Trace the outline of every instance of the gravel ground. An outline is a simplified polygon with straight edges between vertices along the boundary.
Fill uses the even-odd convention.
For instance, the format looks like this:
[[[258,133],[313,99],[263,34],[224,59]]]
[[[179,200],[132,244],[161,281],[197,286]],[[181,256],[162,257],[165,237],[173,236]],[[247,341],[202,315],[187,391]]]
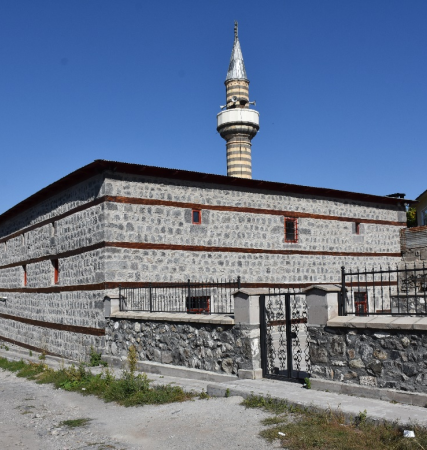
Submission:
[[[93,396],[83,396],[76,393],[55,389],[50,385],[39,385],[32,381],[20,378],[9,372],[0,370],[0,449],[56,450],[75,449],[142,449],[146,450],[163,449],[173,450],[212,449],[236,449],[259,450],[275,448],[278,444],[269,444],[257,435],[263,426],[259,422],[269,414],[256,409],[246,409],[240,405],[242,397],[215,398],[162,405],[127,408],[111,403],[106,403]],[[92,419],[86,426],[71,428],[59,425],[61,421],[81,418]]]

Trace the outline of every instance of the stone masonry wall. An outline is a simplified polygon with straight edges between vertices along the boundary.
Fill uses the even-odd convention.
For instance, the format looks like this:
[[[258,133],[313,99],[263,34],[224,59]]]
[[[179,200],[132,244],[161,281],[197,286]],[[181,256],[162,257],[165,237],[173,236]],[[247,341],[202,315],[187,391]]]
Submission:
[[[104,241],[104,204],[100,204],[86,209],[61,219],[34,229],[14,238],[9,239],[6,243],[1,243],[0,246],[4,250],[0,257],[0,265],[4,265],[42,257],[49,255],[54,255],[92,245]]]
[[[104,269],[105,249],[102,248],[98,250],[85,252],[81,254],[59,259],[59,284],[56,286],[63,286],[87,284],[99,283],[104,281]],[[51,260],[49,259],[33,263],[26,264],[27,276],[27,288],[44,288],[54,286],[54,268]],[[2,292],[2,288],[24,288],[24,270],[22,265],[13,267],[0,269],[0,295]]]
[[[50,323],[102,329],[105,325],[103,300],[105,291],[74,291],[72,292],[40,293],[29,293],[21,292],[7,293],[7,302],[0,302],[0,314],[15,316]],[[104,347],[105,338],[96,336],[23,323],[18,320],[0,317],[0,336],[76,360],[84,360],[92,345],[101,352]]]
[[[74,291],[70,292],[42,293],[25,293],[23,292],[13,293],[13,298],[11,297],[12,293],[7,293],[7,302],[0,302],[0,313],[19,317],[30,318],[34,320],[84,327],[101,328],[105,327],[104,309],[103,305],[104,291]],[[1,328],[0,336],[2,333],[3,329]]]
[[[392,205],[365,203],[358,201],[319,197],[308,195],[264,191],[251,189],[233,188],[229,186],[214,185],[205,183],[188,182],[141,176],[133,176],[125,174],[110,174],[106,179],[102,191],[103,195],[113,195],[130,197],[156,199],[180,202],[187,202],[211,205],[221,205],[267,209],[297,211],[318,214],[332,215],[359,218],[406,222],[406,214],[404,206],[399,207]]]
[[[126,357],[130,346],[134,345],[138,352],[140,361],[146,360],[165,364],[169,364],[229,374],[237,374],[238,370],[249,368],[252,355],[251,349],[246,338],[251,330],[250,326],[231,326],[196,323],[189,324],[173,322],[169,323],[165,322],[112,319],[107,319],[106,334],[106,347],[105,354],[113,356]]]
[[[243,283],[339,283],[341,266],[352,267],[362,267],[366,264],[368,268],[384,266],[392,262],[397,263],[401,258],[379,257],[365,257],[314,255],[286,255],[264,254],[180,251],[166,250],[145,250],[114,248],[105,248],[105,273],[106,281],[126,281],[175,282],[190,279],[200,281],[220,279],[235,279],[240,275]]]
[[[315,327],[308,327],[312,371],[313,376],[343,382],[415,392],[427,392],[427,336],[424,332],[412,330],[386,330]]]
[[[97,198],[100,194],[104,180],[102,175],[98,175],[71,187],[38,204],[36,203],[18,216],[11,219],[0,225],[0,237],[6,236],[23,228],[57,216]]]
[[[54,330],[47,328],[27,324],[16,321],[0,318],[0,322],[1,336],[17,341],[23,344],[30,345],[39,349],[60,355],[64,357],[78,361],[87,361],[92,345],[98,352],[102,352],[105,344],[105,337],[89,335],[61,330]],[[0,336],[0,343],[2,341]]]
[[[393,226],[370,224],[360,224],[360,234],[355,234],[354,222],[347,222],[302,218],[298,218],[298,243],[285,243],[284,228],[284,216],[227,211],[216,211],[202,210],[202,225],[191,224],[191,209],[165,206],[153,206],[107,203],[105,210],[105,241],[144,242],[179,245],[191,245],[284,250],[301,250],[347,252],[374,252],[393,253],[400,252],[400,244],[399,227]]]

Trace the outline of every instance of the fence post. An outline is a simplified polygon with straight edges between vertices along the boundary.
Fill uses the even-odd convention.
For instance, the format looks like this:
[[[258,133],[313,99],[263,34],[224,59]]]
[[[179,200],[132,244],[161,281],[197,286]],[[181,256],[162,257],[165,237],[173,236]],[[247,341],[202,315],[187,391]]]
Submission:
[[[149,283],[149,300],[150,308],[150,312],[152,312],[152,285],[153,284]]]
[[[292,319],[291,310],[291,296],[288,292],[285,296],[285,305],[286,327],[286,340],[287,362],[287,366],[288,378],[292,378],[293,368],[292,338],[293,336],[292,332],[292,328],[291,317]]]
[[[122,311],[122,303],[121,288],[121,284],[119,284],[119,310]]]
[[[260,337],[261,363],[262,375],[265,377],[268,373],[268,354],[267,331],[266,321],[265,300],[265,295],[260,295],[259,297],[260,329]]]
[[[341,291],[339,305],[338,312],[339,316],[343,316],[347,315],[346,312],[346,304],[345,300],[346,296],[345,279],[345,266],[341,266]]]
[[[188,286],[187,291],[188,305],[187,309],[190,308],[195,308],[196,306],[196,305],[192,303],[191,294],[190,279],[188,279]]]

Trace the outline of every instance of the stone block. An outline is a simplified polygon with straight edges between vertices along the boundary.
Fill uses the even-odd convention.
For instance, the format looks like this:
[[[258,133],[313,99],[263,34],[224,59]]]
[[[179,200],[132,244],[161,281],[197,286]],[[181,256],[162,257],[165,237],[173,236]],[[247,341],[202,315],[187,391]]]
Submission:
[[[251,379],[255,380],[258,379],[262,379],[263,377],[262,369],[247,370],[243,369],[239,369],[238,372],[238,377],[242,379]]]

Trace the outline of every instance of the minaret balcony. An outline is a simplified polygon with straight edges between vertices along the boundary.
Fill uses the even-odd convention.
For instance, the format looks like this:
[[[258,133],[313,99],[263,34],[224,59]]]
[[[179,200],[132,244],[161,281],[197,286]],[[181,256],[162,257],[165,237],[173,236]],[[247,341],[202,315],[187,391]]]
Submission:
[[[249,135],[253,138],[259,129],[259,112],[251,109],[236,108],[220,112],[217,116],[217,129],[223,138],[223,134],[229,134],[233,129],[238,132]]]

